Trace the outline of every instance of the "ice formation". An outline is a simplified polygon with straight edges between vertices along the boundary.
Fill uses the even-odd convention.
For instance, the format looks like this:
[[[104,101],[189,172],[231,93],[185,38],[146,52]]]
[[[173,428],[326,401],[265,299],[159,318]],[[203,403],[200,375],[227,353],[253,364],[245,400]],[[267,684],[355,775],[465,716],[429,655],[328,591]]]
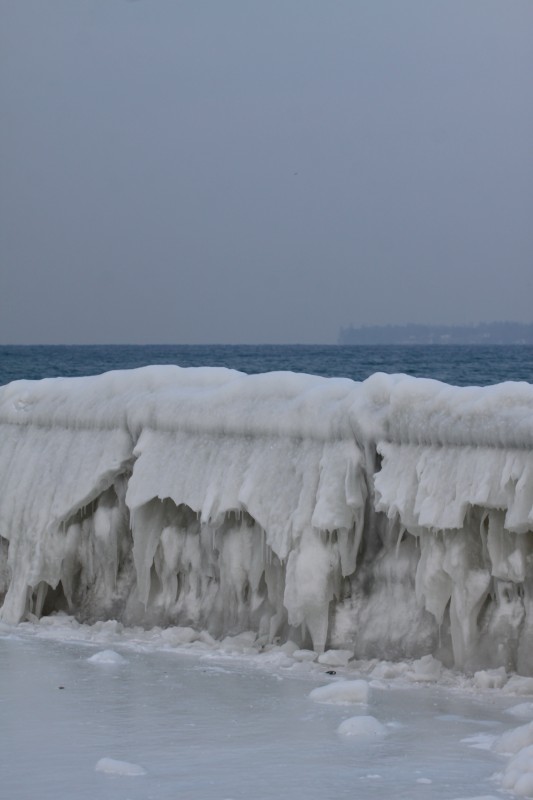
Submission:
[[[0,593],[3,619],[9,623],[66,609],[80,620],[117,619],[124,623],[201,628],[218,638],[253,629],[264,642],[289,638],[304,650],[345,649],[357,657],[418,658],[431,654],[445,663],[470,670],[499,669],[533,674],[533,386],[524,383],[458,388],[429,380],[377,374],[362,383],[282,372],[250,376],[232,370],[167,366],[108,373],[97,377],[14,382],[0,389]]]
[[[337,729],[338,734],[348,737],[354,737],[369,738],[386,736],[387,730],[374,716],[354,716],[342,722]]]
[[[147,774],[145,769],[139,765],[134,763],[108,758],[101,758],[95,766],[95,771],[116,775],[130,777],[143,776]]]
[[[357,703],[367,704],[369,693],[369,686],[367,682],[363,680],[352,680],[350,681],[339,681],[315,688],[311,691],[309,696],[312,700],[322,703],[339,704],[343,705]]]
[[[122,665],[127,663],[126,659],[118,653],[112,650],[104,650],[96,653],[87,659],[90,663],[115,666],[116,665]]]

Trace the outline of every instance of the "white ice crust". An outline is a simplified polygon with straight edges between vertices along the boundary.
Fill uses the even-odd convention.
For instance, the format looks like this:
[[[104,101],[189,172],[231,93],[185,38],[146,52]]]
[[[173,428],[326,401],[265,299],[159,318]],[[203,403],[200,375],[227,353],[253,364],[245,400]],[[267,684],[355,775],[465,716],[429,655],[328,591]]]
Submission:
[[[387,734],[387,730],[383,724],[378,721],[374,716],[355,716],[343,721],[339,726],[337,730],[338,734],[348,737],[355,737],[367,739],[371,739],[377,737],[382,737]]]
[[[128,777],[134,777],[147,775],[146,770],[139,765],[134,763],[104,757],[99,760],[95,766],[96,771],[114,775],[118,775]]]
[[[65,609],[84,621],[115,618],[127,624],[168,625],[207,631],[218,639],[252,629],[267,641],[290,639],[302,648],[346,650],[358,657],[415,658],[431,654],[447,664],[478,671],[502,668],[533,673],[533,386],[521,382],[461,389],[430,380],[376,374],[363,383],[282,372],[250,376],[232,370],[167,366],[109,373],[95,377],[15,382],[0,389],[0,593],[3,619],[12,622]]]

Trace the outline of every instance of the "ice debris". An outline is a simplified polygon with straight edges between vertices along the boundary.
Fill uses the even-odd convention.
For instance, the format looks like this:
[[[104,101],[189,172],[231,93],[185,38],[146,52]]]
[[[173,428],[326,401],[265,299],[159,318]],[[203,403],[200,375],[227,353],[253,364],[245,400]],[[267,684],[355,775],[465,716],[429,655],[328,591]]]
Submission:
[[[347,650],[336,650],[330,649],[318,656],[318,663],[334,667],[343,667],[347,666],[349,661],[354,657],[353,651]]]
[[[373,716],[354,716],[342,722],[337,729],[338,734],[348,737],[355,737],[369,739],[378,737],[381,738],[387,734],[387,728]]]
[[[486,689],[490,689],[494,688],[499,689],[504,686],[508,679],[507,673],[504,667],[499,667],[501,668],[490,670],[482,670],[474,673],[474,684],[477,688]]]
[[[144,768],[137,764],[105,757],[100,759],[95,766],[95,771],[128,777],[139,776],[143,776],[147,774]]]
[[[442,663],[429,654],[419,659],[414,661],[412,665],[412,669],[406,673],[406,677],[411,680],[417,682],[437,682],[440,676],[442,669]]]
[[[318,655],[315,651],[307,649],[300,649],[293,651],[292,656],[294,659],[300,662],[312,662],[316,661]]]
[[[127,659],[116,652],[110,649],[102,651],[96,653],[87,659],[89,663],[107,665],[122,665],[127,663]]]

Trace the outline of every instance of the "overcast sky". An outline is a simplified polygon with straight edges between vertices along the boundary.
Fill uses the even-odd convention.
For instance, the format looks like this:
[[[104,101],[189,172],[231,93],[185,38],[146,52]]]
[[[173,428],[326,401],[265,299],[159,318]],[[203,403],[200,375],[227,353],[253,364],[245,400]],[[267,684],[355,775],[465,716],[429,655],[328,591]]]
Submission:
[[[0,0],[0,227],[0,343],[335,343],[340,326],[413,322],[457,324],[493,320],[533,321],[533,1],[525,0],[137,0]]]

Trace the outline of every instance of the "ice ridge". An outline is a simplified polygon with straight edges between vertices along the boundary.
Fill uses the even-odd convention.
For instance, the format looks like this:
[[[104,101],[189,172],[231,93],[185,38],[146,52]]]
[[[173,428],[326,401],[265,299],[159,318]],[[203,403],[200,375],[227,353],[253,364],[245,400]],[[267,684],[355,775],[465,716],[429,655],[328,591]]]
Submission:
[[[432,654],[463,669],[503,667],[533,673],[533,386],[523,383],[460,388],[429,380],[377,374],[362,383],[290,373],[247,375],[232,370],[167,366],[108,373],[95,377],[14,382],[0,389],[0,614],[7,623],[64,609],[84,621],[114,618],[128,624],[193,626],[219,637],[252,629],[267,640],[290,637],[301,646],[349,648],[359,657],[402,658]]]

